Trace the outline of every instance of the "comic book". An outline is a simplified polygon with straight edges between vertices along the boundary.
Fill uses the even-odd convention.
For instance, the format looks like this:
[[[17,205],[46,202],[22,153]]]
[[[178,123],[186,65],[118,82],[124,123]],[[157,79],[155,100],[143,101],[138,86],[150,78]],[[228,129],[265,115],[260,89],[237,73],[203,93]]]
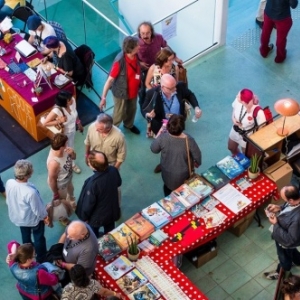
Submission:
[[[137,290],[130,294],[128,296],[130,300],[157,300],[160,296],[159,292],[157,291],[151,283],[147,283],[141,287]]]
[[[115,240],[112,235],[108,234],[107,234],[98,239],[98,252],[101,257],[106,261],[110,260],[121,252],[122,252],[122,250]]]
[[[155,228],[153,224],[148,221],[148,220],[138,213],[125,222],[126,225],[130,227],[130,229],[136,233],[139,236],[140,240],[143,240],[148,237],[151,233],[155,231]]]
[[[121,224],[110,232],[110,234],[111,234],[122,249],[123,250],[127,249],[128,247],[128,239],[130,235],[134,241],[134,239],[136,239],[138,240],[139,238],[125,223],[123,223]]]
[[[174,218],[184,213],[186,209],[184,205],[180,202],[178,198],[171,194],[172,195],[167,196],[162,199],[158,201],[158,204]]]
[[[124,256],[122,255],[118,257],[118,258],[108,265],[104,267],[104,269],[114,280],[118,279],[123,276],[123,275],[129,271],[134,268],[134,264],[127,258]]]

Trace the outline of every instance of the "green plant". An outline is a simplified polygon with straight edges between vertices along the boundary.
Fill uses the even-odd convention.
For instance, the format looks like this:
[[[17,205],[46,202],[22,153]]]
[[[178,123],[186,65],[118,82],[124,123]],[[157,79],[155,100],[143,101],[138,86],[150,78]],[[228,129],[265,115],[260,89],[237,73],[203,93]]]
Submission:
[[[262,157],[256,153],[255,154],[251,156],[250,161],[250,165],[249,169],[251,173],[258,173],[259,171],[259,164]]]
[[[128,238],[127,236],[128,250],[128,252],[132,255],[137,255],[139,252],[138,243],[138,239],[136,237],[132,238],[131,234]]]

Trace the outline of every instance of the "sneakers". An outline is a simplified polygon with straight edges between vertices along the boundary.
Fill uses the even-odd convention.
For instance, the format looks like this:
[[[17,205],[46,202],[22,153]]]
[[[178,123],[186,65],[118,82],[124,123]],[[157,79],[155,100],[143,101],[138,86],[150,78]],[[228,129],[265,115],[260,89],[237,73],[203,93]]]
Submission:
[[[81,169],[76,165],[75,164],[72,168],[74,173],[78,174],[81,173]]]
[[[279,278],[279,274],[275,269],[274,271],[266,272],[265,271],[264,276],[267,278],[265,279],[272,280],[277,280]]]
[[[136,134],[140,134],[140,131],[134,124],[133,127],[129,128],[125,126],[124,125],[125,128],[130,130],[132,133]]]

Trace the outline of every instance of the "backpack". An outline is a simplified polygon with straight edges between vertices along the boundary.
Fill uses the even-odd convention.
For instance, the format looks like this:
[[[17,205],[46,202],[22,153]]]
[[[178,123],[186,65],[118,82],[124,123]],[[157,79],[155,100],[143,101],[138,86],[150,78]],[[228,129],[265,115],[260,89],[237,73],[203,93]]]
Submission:
[[[265,125],[267,125],[273,122],[273,116],[271,111],[269,107],[270,106],[265,106],[267,107],[263,108],[259,106],[258,106],[254,109],[253,114],[253,116],[255,124],[255,128],[256,127],[258,126],[256,118],[257,118],[258,111],[262,109],[265,115],[266,121],[264,124]]]

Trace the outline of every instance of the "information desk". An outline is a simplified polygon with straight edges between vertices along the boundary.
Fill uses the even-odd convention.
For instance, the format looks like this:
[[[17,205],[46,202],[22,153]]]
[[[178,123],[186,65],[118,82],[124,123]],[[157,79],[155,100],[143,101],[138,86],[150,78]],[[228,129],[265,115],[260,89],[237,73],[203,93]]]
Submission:
[[[53,107],[56,95],[57,95],[60,89],[52,84],[52,90],[42,78],[42,84],[43,92],[38,97],[32,92],[33,84],[27,76],[24,73],[12,74],[0,68],[0,95],[2,99],[0,99],[0,105],[25,129],[37,142],[45,138],[44,134],[38,130],[37,123],[41,115],[48,111]],[[22,37],[18,35],[14,35],[13,40],[10,44],[6,44],[2,39],[0,42],[0,46],[6,49],[7,54],[0,57],[8,65],[15,58],[16,51],[14,48],[17,43],[22,40]],[[36,58],[43,58],[39,52],[27,58],[21,57],[21,60],[26,63]],[[75,87],[71,82],[63,88],[73,94],[77,93]],[[50,81],[53,82],[56,75],[54,73],[51,77]],[[36,102],[32,102],[32,97],[35,97],[39,100]],[[26,83],[24,86],[24,79]]]
[[[162,243],[162,245],[152,251],[149,255],[173,280],[191,300],[208,299],[198,289],[170,260],[177,255],[182,254],[202,245],[217,237],[230,227],[235,223],[259,207],[273,196],[277,196],[277,185],[262,173],[258,178],[252,181],[252,186],[242,191],[245,196],[251,200],[251,204],[247,206],[236,215],[221,203],[217,204],[217,208],[227,216],[226,220],[222,224],[217,227],[207,229],[202,218],[198,219],[201,226],[194,230],[193,234],[189,234],[189,240],[184,239],[175,243],[171,241],[172,237],[169,232],[174,230],[179,222],[186,222],[197,219],[191,211],[187,211],[182,215],[176,218],[162,229],[165,232],[169,235],[169,239]],[[96,274],[97,278],[103,286],[121,293],[121,291],[116,283],[103,269],[108,263],[112,262],[115,258],[106,263],[99,255],[97,259]],[[245,172],[230,182],[233,186],[239,190],[236,181],[241,178],[247,176],[247,172]],[[125,251],[121,254],[125,255]]]

